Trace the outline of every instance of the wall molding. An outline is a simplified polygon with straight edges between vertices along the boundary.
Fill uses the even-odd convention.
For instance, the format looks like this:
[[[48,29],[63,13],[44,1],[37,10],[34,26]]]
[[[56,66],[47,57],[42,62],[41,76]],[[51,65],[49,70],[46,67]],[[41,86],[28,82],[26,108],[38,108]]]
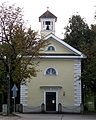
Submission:
[[[20,87],[20,104],[24,105],[22,106],[27,106],[28,98],[28,88],[27,84],[21,84]]]
[[[81,100],[82,102],[81,97],[81,61],[82,60],[78,59],[73,62],[75,62],[74,65],[74,105],[76,106],[80,106],[81,104]]]

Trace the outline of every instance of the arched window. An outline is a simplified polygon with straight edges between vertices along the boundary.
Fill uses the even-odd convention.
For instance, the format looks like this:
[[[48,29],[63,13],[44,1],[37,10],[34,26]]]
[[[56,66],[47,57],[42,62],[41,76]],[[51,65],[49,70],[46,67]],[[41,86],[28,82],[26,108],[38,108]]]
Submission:
[[[49,26],[50,28],[50,21],[46,21],[45,24],[46,22],[46,30],[50,30]]]
[[[46,71],[46,75],[57,75],[57,71],[53,68],[48,68]]]
[[[51,46],[48,46],[48,49],[46,50],[51,51],[55,51],[55,47]]]

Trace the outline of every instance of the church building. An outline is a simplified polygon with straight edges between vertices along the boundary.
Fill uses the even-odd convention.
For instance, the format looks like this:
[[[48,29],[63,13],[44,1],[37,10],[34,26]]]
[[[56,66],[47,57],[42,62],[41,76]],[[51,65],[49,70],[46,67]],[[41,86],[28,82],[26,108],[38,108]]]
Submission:
[[[85,58],[84,57],[84,55],[82,53],[71,46],[55,35],[55,24],[57,20],[57,17],[48,10],[46,12],[39,17],[39,21],[41,24],[41,35],[42,39],[44,36],[44,40],[48,41],[49,44],[40,52],[40,57],[39,61],[40,61],[39,65],[37,67],[38,70],[41,70],[37,73],[37,77],[32,77],[32,81],[31,79],[30,82],[25,85],[23,84],[21,84],[20,96],[20,102],[23,106],[23,112],[77,112],[77,113],[81,112],[82,97],[81,90],[81,78],[80,80],[81,74],[81,59]]]

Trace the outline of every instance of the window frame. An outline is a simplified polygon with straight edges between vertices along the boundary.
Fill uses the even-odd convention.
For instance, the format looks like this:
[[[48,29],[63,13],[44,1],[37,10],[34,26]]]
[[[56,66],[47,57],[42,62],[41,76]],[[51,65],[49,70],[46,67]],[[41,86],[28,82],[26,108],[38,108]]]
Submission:
[[[52,67],[49,67],[45,69],[44,74],[44,75],[49,76],[57,76],[58,74],[58,73],[57,69]],[[51,73],[48,74],[47,72],[46,74],[47,70],[50,70],[48,69],[53,70],[51,69],[55,70],[55,74]]]
[[[47,48],[47,51],[56,51],[56,50],[55,46],[51,45],[50,44]],[[52,49],[49,49],[49,47],[52,47]]]

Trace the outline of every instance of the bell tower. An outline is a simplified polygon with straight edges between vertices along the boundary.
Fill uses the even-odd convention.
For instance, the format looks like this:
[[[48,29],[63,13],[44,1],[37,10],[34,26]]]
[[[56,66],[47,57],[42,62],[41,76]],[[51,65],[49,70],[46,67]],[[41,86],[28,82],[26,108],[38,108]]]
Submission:
[[[39,22],[41,22],[41,36],[45,36],[51,33],[55,34],[55,22],[57,21],[57,17],[48,10],[46,12],[42,14],[39,18]]]

